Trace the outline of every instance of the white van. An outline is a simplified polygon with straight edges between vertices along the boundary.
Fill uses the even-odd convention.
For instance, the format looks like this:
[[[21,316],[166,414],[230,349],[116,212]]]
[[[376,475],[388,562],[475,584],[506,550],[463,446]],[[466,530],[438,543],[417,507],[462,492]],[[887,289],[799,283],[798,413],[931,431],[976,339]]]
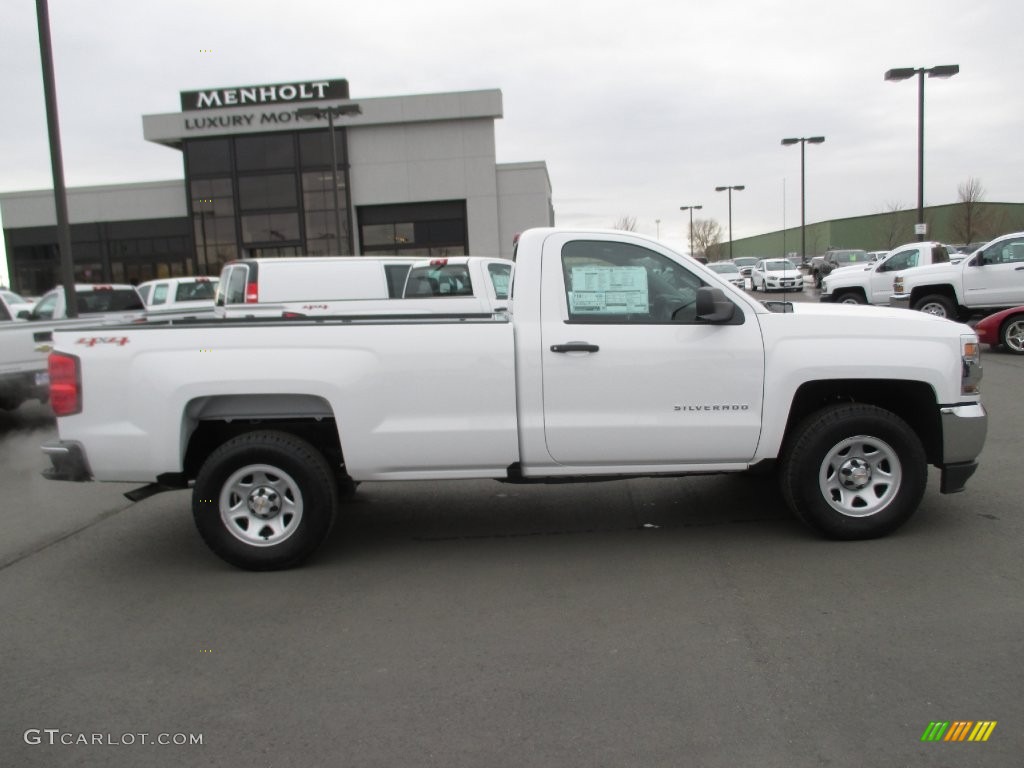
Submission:
[[[372,299],[377,301],[401,297],[409,269],[419,258],[385,257],[312,257],[250,258],[231,261],[223,267],[214,301],[216,316],[223,317],[281,316],[285,312],[312,312],[327,308],[328,303],[347,302]]]
[[[215,311],[219,317],[301,317],[351,315],[473,314],[500,311],[506,309],[514,262],[500,258],[458,257],[434,259],[387,257],[302,257],[296,258],[245,259],[225,264],[215,302]]]

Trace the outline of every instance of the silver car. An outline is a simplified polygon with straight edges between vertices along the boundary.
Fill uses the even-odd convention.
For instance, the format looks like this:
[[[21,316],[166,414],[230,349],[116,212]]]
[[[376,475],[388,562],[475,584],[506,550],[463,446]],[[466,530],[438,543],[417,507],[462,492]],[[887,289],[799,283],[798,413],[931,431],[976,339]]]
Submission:
[[[707,266],[737,287],[741,289],[746,289],[746,279],[742,274],[740,268],[734,263],[730,261],[711,262]]]

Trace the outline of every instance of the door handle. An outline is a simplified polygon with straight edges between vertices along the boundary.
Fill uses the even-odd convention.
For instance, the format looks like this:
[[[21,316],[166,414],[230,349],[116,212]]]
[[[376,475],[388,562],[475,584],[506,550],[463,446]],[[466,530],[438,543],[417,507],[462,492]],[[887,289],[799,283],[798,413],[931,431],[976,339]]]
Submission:
[[[599,352],[599,346],[583,342],[571,342],[564,344],[550,346],[550,351],[557,353],[584,352],[591,353]]]
[[[1015,268],[1015,271],[1019,271],[1024,270],[1024,266],[1019,266]]]

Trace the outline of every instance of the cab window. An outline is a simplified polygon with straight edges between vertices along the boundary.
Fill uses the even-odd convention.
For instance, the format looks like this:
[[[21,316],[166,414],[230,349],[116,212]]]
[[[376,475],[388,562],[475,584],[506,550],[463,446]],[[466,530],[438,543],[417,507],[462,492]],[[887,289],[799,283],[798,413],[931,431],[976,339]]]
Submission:
[[[168,293],[168,285],[165,283],[161,283],[154,286],[152,298],[150,303],[153,305],[161,304],[166,302]]]
[[[915,248],[899,252],[894,255],[884,264],[880,267],[879,271],[898,271],[917,266],[919,255],[919,251]]]
[[[55,311],[58,298],[57,292],[53,292],[43,297],[36,306],[33,313],[34,317],[40,319],[52,319]]]
[[[633,244],[610,241],[573,241],[564,245],[560,253],[569,323],[652,324],[695,322],[697,289],[706,284],[702,280],[678,263],[654,251]]]
[[[511,271],[511,264],[490,263],[488,266],[488,271],[494,290],[497,299],[508,299],[509,294]]]

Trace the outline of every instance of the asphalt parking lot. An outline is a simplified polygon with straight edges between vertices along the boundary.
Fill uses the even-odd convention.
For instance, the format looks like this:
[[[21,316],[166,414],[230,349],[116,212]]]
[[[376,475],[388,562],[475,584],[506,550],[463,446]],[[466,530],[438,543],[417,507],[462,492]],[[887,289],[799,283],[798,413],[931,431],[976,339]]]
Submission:
[[[838,543],[816,539],[791,518],[770,480],[748,476],[622,481],[589,485],[509,486],[491,482],[364,484],[323,550],[306,568],[260,575],[233,570],[207,551],[192,527],[187,492],[166,493],[132,505],[119,495],[133,486],[50,483],[37,475],[46,464],[37,446],[55,432],[48,410],[36,404],[0,416],[0,477],[5,501],[0,517],[0,766],[321,766],[1024,766],[1024,589],[1020,397],[1024,358],[985,351],[984,399],[992,420],[981,466],[962,495],[940,496],[934,470],[920,512],[896,534],[876,542]],[[985,743],[922,743],[922,733],[934,721],[996,721]]]

